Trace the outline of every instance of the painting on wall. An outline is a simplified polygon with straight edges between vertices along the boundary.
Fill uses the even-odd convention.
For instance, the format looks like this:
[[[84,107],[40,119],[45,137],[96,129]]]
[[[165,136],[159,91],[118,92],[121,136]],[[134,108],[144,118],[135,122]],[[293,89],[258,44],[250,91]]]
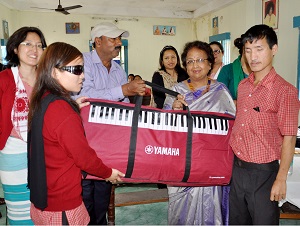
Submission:
[[[3,33],[3,37],[6,41],[9,37],[9,35],[8,22],[4,20],[2,21]]]
[[[77,23],[71,22],[73,23],[66,23],[66,34],[79,34],[80,32],[80,25],[81,24]]]
[[[212,27],[213,35],[217,35],[219,33],[219,29],[217,28],[219,28],[218,17],[214,17],[212,20]]]
[[[262,20],[263,24],[265,24],[271,27],[275,30],[278,29],[279,10],[279,0],[262,0]]]
[[[169,35],[174,36],[176,33],[176,26],[159,25],[158,25],[154,25],[153,28],[153,34],[156,35]]]

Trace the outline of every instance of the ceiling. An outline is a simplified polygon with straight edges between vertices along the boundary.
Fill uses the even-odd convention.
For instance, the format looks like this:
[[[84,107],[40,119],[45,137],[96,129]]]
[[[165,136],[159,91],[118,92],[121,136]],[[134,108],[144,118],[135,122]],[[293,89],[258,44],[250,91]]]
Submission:
[[[242,0],[61,0],[62,7],[67,7],[75,5],[82,5],[82,8],[69,10],[68,12],[72,14],[85,14],[93,16],[109,16],[140,17],[150,17],[173,18],[196,18],[220,9],[231,4]],[[11,9],[23,11],[48,12],[59,13],[49,9],[56,9],[58,5],[58,0],[0,0],[0,3]],[[48,8],[46,9],[37,9],[31,7]]]

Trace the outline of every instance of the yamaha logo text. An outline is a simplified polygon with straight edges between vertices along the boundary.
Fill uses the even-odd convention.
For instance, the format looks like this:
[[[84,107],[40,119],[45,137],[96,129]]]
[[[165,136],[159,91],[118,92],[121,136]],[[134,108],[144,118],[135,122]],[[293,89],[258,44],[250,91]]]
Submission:
[[[147,145],[145,148],[146,155],[147,154],[163,155],[178,156],[179,156],[179,148],[163,147],[154,146],[150,145]]]

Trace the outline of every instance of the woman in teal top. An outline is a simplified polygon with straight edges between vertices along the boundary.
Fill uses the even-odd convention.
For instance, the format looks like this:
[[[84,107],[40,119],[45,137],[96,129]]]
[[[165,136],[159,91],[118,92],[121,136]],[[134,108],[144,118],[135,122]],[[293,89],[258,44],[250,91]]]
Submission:
[[[241,38],[238,38],[234,40],[234,44],[239,50],[239,54],[238,58],[234,60],[234,62],[227,65],[223,66],[217,79],[217,81],[224,83],[226,85],[230,92],[234,101],[236,102],[237,98],[237,89],[239,82],[245,78],[247,78],[251,71],[249,66],[244,55],[243,49],[243,45],[241,41]]]

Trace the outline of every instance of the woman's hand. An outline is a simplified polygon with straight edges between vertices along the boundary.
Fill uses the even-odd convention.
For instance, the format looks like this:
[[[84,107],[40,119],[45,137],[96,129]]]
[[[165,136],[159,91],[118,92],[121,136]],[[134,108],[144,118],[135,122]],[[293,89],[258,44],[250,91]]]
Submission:
[[[120,179],[126,175],[118,170],[114,169],[112,169],[112,173],[110,177],[105,179],[106,181],[110,181],[112,183],[122,182],[122,179]]]
[[[177,99],[173,102],[172,109],[175,110],[183,110],[183,105],[187,106],[187,104],[185,100],[184,101],[184,96],[180,94],[178,94]]]
[[[91,103],[87,101],[85,101],[89,98],[87,97],[80,97],[76,99],[77,104],[78,104],[80,109],[83,107],[87,106]]]

